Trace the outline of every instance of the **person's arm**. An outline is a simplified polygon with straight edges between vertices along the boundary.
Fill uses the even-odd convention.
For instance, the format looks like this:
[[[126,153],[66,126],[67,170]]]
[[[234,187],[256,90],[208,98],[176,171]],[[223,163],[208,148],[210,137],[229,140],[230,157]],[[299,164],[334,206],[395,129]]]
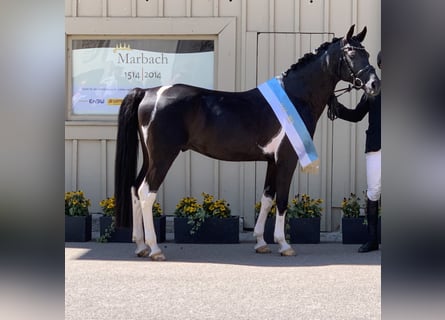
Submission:
[[[334,109],[334,114],[339,118],[347,121],[354,122],[358,122],[362,120],[369,111],[369,101],[366,95],[364,94],[355,109],[349,109],[340,103],[338,101],[336,97],[332,96],[328,104],[333,111]]]

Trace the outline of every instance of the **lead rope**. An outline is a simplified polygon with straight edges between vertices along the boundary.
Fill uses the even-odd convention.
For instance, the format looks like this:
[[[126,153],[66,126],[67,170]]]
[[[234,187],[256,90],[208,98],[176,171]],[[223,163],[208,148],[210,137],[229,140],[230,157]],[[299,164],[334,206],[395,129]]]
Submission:
[[[337,98],[346,93],[351,91],[354,87],[350,85],[347,86],[349,87],[347,87],[333,91],[336,92],[342,92],[339,94],[334,96]],[[327,115],[330,120],[332,121],[336,119],[337,117],[334,111],[330,105],[328,105]]]

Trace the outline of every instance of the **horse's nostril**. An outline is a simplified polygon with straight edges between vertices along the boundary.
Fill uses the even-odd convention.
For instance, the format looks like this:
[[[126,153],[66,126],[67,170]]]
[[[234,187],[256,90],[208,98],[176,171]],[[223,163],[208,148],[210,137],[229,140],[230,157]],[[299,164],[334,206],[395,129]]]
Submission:
[[[377,90],[380,88],[380,82],[378,81],[372,81],[371,85],[372,89]]]

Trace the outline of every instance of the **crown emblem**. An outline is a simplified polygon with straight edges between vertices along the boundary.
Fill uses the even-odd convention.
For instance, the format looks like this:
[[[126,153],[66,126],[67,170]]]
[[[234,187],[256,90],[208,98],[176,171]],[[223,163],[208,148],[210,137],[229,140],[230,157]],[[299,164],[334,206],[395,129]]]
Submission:
[[[129,44],[125,44],[119,43],[118,45],[117,43],[113,51],[113,53],[114,53],[119,50],[130,50],[128,51],[132,50]]]

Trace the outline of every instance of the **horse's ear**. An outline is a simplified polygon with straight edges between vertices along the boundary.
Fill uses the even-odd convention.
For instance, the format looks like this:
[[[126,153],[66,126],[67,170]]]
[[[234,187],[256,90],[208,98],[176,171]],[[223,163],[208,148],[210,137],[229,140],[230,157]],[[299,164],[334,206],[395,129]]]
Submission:
[[[346,36],[346,40],[348,40],[349,41],[352,37],[354,31],[355,25],[355,24],[351,26]]]
[[[349,42],[352,37],[355,26],[356,25],[352,25],[346,35],[342,40],[342,46],[343,46],[348,42]]]
[[[355,38],[360,42],[362,42],[364,39],[366,35],[367,31],[367,27],[365,26],[361,32],[357,34]]]

